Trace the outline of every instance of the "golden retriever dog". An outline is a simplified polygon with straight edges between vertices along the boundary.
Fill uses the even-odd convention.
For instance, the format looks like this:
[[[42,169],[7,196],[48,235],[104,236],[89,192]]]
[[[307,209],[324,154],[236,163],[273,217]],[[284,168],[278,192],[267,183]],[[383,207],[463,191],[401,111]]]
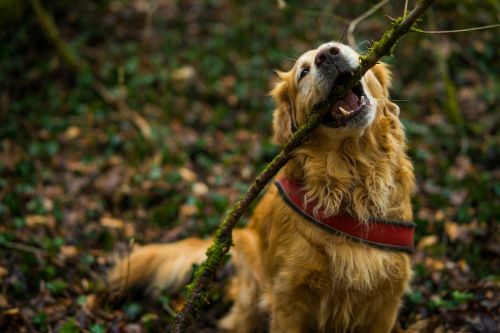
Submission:
[[[410,197],[414,187],[413,167],[406,153],[405,138],[397,106],[388,99],[391,75],[386,65],[375,65],[346,96],[338,100],[327,101],[335,84],[359,66],[358,53],[342,43],[330,42],[304,53],[288,72],[277,72],[280,80],[271,93],[276,103],[273,124],[275,143],[283,145],[306,120],[307,115],[320,103],[327,102],[330,110],[324,121],[298,149],[277,177],[278,183],[269,185],[246,228],[235,230],[231,259],[235,273],[226,292],[234,303],[228,314],[218,322],[221,330],[232,332],[390,332],[396,319],[402,296],[408,288],[412,273],[409,254],[413,240],[412,211]],[[190,238],[175,243],[150,245],[135,249],[128,259],[123,260],[110,272],[109,280],[115,290],[122,290],[134,286],[142,286],[152,290],[163,288],[173,290],[181,288],[191,276],[192,263],[201,263],[212,240]]]

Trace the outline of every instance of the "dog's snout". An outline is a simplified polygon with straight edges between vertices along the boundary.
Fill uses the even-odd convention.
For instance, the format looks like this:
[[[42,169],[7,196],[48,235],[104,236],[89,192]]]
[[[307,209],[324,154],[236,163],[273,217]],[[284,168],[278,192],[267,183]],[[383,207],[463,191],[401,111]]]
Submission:
[[[330,46],[320,50],[317,54],[314,61],[317,67],[319,67],[323,65],[324,64],[328,64],[328,63],[332,64],[335,60],[335,59],[340,53],[340,49],[336,46]]]

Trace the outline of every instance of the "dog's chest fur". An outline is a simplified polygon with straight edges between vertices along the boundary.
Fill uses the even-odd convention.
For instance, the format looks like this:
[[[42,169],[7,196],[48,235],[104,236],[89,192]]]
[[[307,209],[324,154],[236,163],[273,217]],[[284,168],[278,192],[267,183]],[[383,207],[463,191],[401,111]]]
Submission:
[[[267,284],[263,286],[263,305],[269,312],[273,306],[279,307],[279,303],[293,303],[300,313],[307,313],[308,317],[301,320],[304,329],[320,331],[343,331],[347,328],[359,327],[362,331],[364,323],[369,323],[374,313],[371,309],[378,306],[384,306],[384,300],[402,293],[407,286],[411,271],[408,254],[399,253],[376,249],[363,244],[359,244],[321,229],[302,218],[282,200],[275,187],[271,186],[256,209],[249,227],[257,233],[259,240],[259,250],[264,266],[264,279]],[[290,313],[291,321],[294,314]]]

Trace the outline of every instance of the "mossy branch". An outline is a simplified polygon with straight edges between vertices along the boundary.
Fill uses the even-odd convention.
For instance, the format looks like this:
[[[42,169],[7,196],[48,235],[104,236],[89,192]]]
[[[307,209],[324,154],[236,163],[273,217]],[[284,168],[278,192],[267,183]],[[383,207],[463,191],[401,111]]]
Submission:
[[[40,0],[31,0],[31,4],[40,25],[43,31],[52,44],[55,46],[60,56],[67,65],[77,72],[81,71],[85,68],[85,64],[76,54],[64,41],[59,35],[59,31],[56,26],[52,17],[45,9],[41,4]]]
[[[322,104],[317,106],[309,116],[305,124],[295,132],[293,136],[282,149],[255,179],[248,190],[244,193],[227,213],[217,229],[213,243],[207,251],[207,259],[201,265],[196,272],[193,280],[187,288],[188,293],[186,304],[182,310],[176,317],[170,332],[179,333],[183,331],[198,314],[199,307],[206,302],[206,291],[213,279],[216,271],[223,261],[232,244],[232,230],[239,219],[251,203],[266,185],[287,162],[293,155],[294,150],[307,139],[308,135],[317,127],[328,110],[328,105]],[[417,20],[431,4],[434,0],[421,0],[411,12],[402,17],[395,20],[391,29],[385,33],[380,40],[373,45],[366,54],[360,57],[360,66],[351,77],[333,90],[332,96],[329,96],[329,100],[336,100],[341,97],[359,81],[366,72],[378,62],[381,57],[389,55],[399,38],[411,30]]]

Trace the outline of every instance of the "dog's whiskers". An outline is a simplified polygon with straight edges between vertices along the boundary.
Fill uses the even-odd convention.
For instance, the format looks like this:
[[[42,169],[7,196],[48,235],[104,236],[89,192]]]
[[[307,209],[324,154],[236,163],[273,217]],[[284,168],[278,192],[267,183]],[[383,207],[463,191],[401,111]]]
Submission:
[[[381,98],[372,98],[375,100],[388,100],[394,102],[408,102],[412,100],[399,99],[395,99]]]
[[[297,61],[297,59],[292,57],[285,56],[281,56],[287,60],[293,61],[293,62]]]
[[[360,42],[355,45],[355,48],[359,50],[359,49],[362,45],[368,43],[366,44],[371,44],[370,40],[364,40]]]

